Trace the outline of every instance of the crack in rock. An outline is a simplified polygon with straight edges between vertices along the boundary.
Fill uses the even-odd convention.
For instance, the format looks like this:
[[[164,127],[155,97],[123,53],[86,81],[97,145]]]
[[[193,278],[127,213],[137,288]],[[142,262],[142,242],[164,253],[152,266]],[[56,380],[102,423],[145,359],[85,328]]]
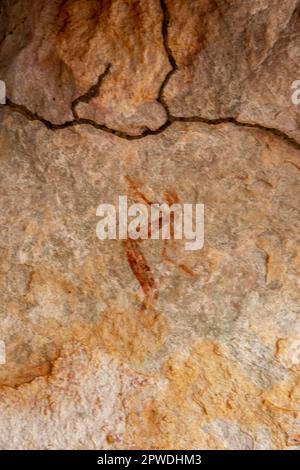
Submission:
[[[93,127],[98,130],[109,133],[123,139],[130,140],[140,140],[148,136],[161,134],[175,122],[183,122],[188,123],[197,122],[213,126],[224,124],[232,124],[239,127],[251,128],[269,133],[290,145],[297,150],[300,150],[300,144],[296,140],[280,130],[275,128],[267,127],[257,123],[250,123],[239,121],[236,118],[232,117],[213,119],[204,118],[200,116],[182,117],[172,116],[171,113],[165,123],[156,130],[146,129],[140,134],[134,135],[111,128],[103,124],[100,124],[92,120],[84,118],[79,118],[60,124],[55,124],[36,113],[29,110],[26,106],[14,103],[8,97],[5,105],[1,105],[0,108],[8,107],[14,112],[16,112],[22,115],[31,121],[39,121],[52,131],[56,131],[80,125],[88,125]]]

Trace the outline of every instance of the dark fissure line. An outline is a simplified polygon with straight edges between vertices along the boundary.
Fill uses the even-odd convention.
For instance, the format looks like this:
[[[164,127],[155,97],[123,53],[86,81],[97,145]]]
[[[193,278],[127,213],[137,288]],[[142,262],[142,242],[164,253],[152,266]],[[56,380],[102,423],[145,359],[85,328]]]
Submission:
[[[264,125],[241,122],[232,117],[212,119],[209,119],[198,116],[182,117],[178,117],[170,115],[164,124],[156,130],[145,129],[141,134],[136,135],[132,135],[125,132],[110,128],[103,124],[100,124],[92,120],[83,118],[79,118],[60,124],[55,124],[36,113],[30,111],[25,106],[13,103],[11,100],[7,99],[7,104],[0,107],[9,107],[14,112],[21,114],[31,121],[38,121],[44,124],[50,130],[55,131],[69,128],[81,125],[88,125],[100,130],[111,134],[123,139],[130,140],[140,140],[148,136],[157,135],[161,134],[175,122],[184,122],[188,123],[197,122],[213,126],[215,126],[226,123],[232,124],[238,127],[250,128],[260,130],[268,133],[278,138],[292,146],[297,150],[300,150],[300,144],[293,138],[281,131],[275,128],[265,127]]]
[[[101,74],[98,79],[96,84],[91,87],[85,94],[80,96],[73,101],[71,105],[71,108],[73,116],[75,120],[79,119],[78,112],[77,114],[76,107],[80,102],[89,103],[93,98],[98,96],[100,91],[100,88],[103,82],[104,78],[108,75],[111,65],[112,64],[108,64],[105,69],[104,73]]]
[[[172,122],[173,117],[172,117],[166,102],[163,95],[166,87],[171,77],[178,69],[176,61],[169,46],[168,38],[168,34],[170,19],[170,17],[165,0],[160,0],[161,9],[163,14],[162,29],[162,33],[164,48],[169,62],[171,66],[171,70],[166,74],[165,78],[162,83],[160,88],[157,100],[164,108],[166,112],[167,116],[167,122]]]
[[[163,106],[166,112],[167,116],[166,122],[156,130],[146,129],[138,135],[133,135],[126,132],[114,129],[109,127],[104,124],[100,124],[90,119],[78,117],[76,109],[77,105],[81,102],[89,103],[93,98],[98,96],[103,81],[109,73],[112,64],[107,65],[104,72],[99,77],[96,83],[84,94],[75,99],[71,104],[71,108],[74,119],[65,122],[61,124],[55,124],[36,113],[29,110],[26,106],[14,103],[7,97],[5,105],[0,105],[0,108],[8,107],[14,112],[21,114],[31,121],[38,121],[45,125],[50,130],[55,131],[69,128],[80,125],[88,125],[97,129],[127,140],[140,140],[148,136],[153,136],[161,134],[175,122],[199,122],[205,124],[214,126],[227,123],[240,127],[252,128],[266,132],[284,141],[298,150],[300,150],[300,144],[296,140],[285,133],[275,128],[267,127],[257,124],[242,122],[233,117],[210,119],[199,116],[178,117],[171,114],[163,96],[165,88],[173,74],[178,70],[178,66],[169,45],[168,38],[168,32],[170,20],[170,15],[165,0],[160,0],[161,9],[163,14],[162,29],[163,44],[171,67],[171,69],[166,75],[161,85],[158,95],[157,102]]]

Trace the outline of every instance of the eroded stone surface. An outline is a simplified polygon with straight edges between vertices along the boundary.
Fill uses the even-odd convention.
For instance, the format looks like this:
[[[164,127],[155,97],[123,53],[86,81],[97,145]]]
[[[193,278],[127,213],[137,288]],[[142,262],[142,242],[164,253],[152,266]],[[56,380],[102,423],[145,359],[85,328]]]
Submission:
[[[300,432],[299,349],[300,340],[299,303],[299,183],[300,153],[297,144],[276,131],[224,122],[172,122],[170,114],[183,118],[195,116],[221,120],[229,116],[277,129],[298,139],[298,108],[285,101],[290,80],[297,79],[296,54],[298,16],[297,1],[209,2],[201,1],[68,1],[2,3],[0,69],[8,87],[9,105],[0,109],[0,224],[0,339],[6,343],[6,364],[0,365],[0,448],[86,448],[267,449],[298,448]],[[182,241],[100,241],[96,236],[96,208],[101,202],[118,203],[118,195],[127,195],[131,202],[205,203],[205,244],[201,251],[187,252]],[[148,128],[159,132],[133,140],[127,134],[139,136]],[[62,130],[52,125],[75,119]],[[111,134],[111,129],[123,131],[121,137]]]
[[[256,0],[252,2],[196,0],[167,0],[171,18],[169,33],[169,44],[178,65],[178,70],[171,78],[165,91],[165,98],[171,112],[176,116],[200,116],[211,119],[233,117],[245,122],[258,123],[267,127],[278,128],[299,141],[299,108],[291,102],[292,84],[299,77],[299,47],[300,41],[299,0],[278,1],[270,0]]]

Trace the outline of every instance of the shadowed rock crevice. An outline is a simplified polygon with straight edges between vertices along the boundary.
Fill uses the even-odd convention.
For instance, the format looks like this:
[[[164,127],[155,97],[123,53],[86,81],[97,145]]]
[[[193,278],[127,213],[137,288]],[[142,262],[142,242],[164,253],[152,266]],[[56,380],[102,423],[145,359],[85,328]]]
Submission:
[[[168,30],[170,21],[170,17],[167,6],[165,0],[160,0],[161,8],[163,13],[162,32],[164,47],[170,64],[172,68],[167,74],[160,88],[159,93],[158,100],[163,106],[166,111],[167,117],[167,121],[171,121],[172,117],[166,102],[164,98],[164,91],[172,75],[176,72],[178,68],[175,59],[169,46],[168,39]]]
[[[98,96],[99,94],[100,88],[103,82],[103,81],[108,74],[111,66],[111,64],[108,64],[105,69],[105,70],[99,77],[97,83],[90,88],[85,94],[80,96],[73,101],[71,105],[72,113],[74,117],[75,120],[79,118],[78,114],[76,110],[77,105],[82,102],[87,103],[89,103],[93,98]]]
[[[272,135],[284,141],[295,148],[296,150],[300,150],[300,144],[294,139],[278,129],[265,127],[259,124],[245,123],[231,117],[216,119],[207,119],[199,116],[185,117],[176,117],[169,114],[169,118],[159,129],[155,130],[146,129],[145,131],[138,135],[133,135],[113,129],[88,119],[81,118],[77,118],[71,121],[68,121],[62,124],[55,124],[47,120],[35,113],[33,113],[24,106],[13,103],[8,97],[7,104],[0,107],[8,107],[13,111],[21,114],[31,121],[38,121],[45,125],[49,130],[56,131],[81,125],[86,125],[91,126],[98,130],[109,133],[123,139],[129,140],[129,141],[142,139],[148,136],[161,134],[175,122],[197,122],[209,125],[216,126],[222,124],[230,123],[236,126],[241,127],[251,128],[263,131]],[[81,97],[77,99],[81,102]]]
[[[0,113],[1,204],[0,217],[0,437],[0,448],[195,449],[283,449],[299,446],[300,373],[299,280],[300,113],[291,101],[291,82],[299,77],[300,26],[298,16],[300,0],[16,0],[0,1],[0,79],[6,81],[8,98]],[[170,240],[151,238],[151,216],[148,220],[148,239],[131,239],[133,209],[138,207],[150,215],[153,203],[204,205],[204,246],[198,250],[187,250],[188,232],[175,239],[175,214],[169,213]],[[115,207],[115,239],[99,240],[96,234],[100,215],[97,207],[104,202]],[[127,239],[119,240],[120,216],[120,195],[128,195]],[[163,215],[159,217],[157,229],[162,227]]]

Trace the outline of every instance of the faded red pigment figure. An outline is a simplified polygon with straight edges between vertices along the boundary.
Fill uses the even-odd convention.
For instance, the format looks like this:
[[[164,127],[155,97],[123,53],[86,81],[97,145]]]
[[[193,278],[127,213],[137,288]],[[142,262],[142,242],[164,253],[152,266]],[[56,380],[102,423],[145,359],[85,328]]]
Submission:
[[[148,239],[157,240],[162,239],[164,243],[162,253],[163,260],[180,268],[186,275],[197,276],[194,272],[182,263],[178,263],[170,258],[167,253],[168,242],[173,244],[177,240],[186,239],[185,250],[197,250],[203,248],[204,238],[204,204],[195,204],[195,214],[193,214],[193,204],[181,204],[175,191],[166,191],[164,195],[167,202],[161,204],[155,203],[145,196],[137,183],[127,174],[126,179],[135,199],[143,203],[135,203],[128,207],[127,196],[119,196],[119,206],[117,211],[113,204],[102,204],[97,207],[97,215],[103,218],[98,222],[96,231],[99,240],[118,239],[125,240],[125,249],[128,262],[144,293],[145,297],[143,308],[153,304],[158,299],[158,291],[153,274],[139,246],[140,242]],[[193,227],[193,215],[195,219],[195,231]]]

